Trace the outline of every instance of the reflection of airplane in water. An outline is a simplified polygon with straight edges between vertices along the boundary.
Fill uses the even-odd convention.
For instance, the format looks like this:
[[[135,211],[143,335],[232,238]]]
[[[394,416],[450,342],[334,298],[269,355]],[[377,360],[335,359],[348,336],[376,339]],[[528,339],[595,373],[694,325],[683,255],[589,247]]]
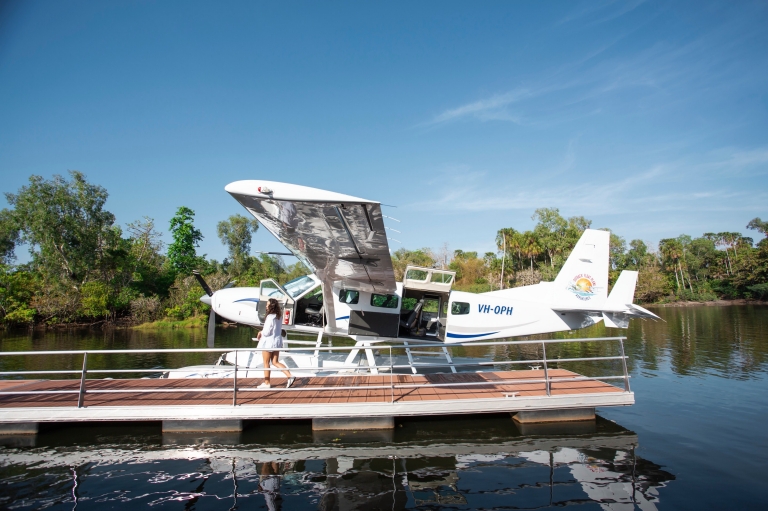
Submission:
[[[44,485],[60,470],[63,478],[76,466],[80,476],[73,483],[83,495],[96,490],[106,496],[113,487],[123,503],[150,504],[172,492],[176,500],[197,499],[235,500],[241,506],[267,505],[269,509],[291,509],[291,504],[317,502],[317,510],[396,509],[458,505],[473,508],[507,508],[528,509],[594,502],[607,510],[638,508],[654,510],[660,498],[659,489],[676,478],[657,465],[636,456],[637,434],[600,417],[594,422],[549,425],[540,430],[518,429],[508,417],[476,417],[462,419],[404,421],[394,432],[336,432],[326,437],[301,425],[261,426],[246,431],[240,436],[218,438],[223,444],[211,444],[210,434],[197,440],[194,435],[164,435],[164,446],[111,444],[102,446],[5,450],[3,467],[24,466],[45,472]],[[138,485],[134,491],[121,486],[126,477],[152,475],[152,493]],[[188,495],[182,491],[184,481],[197,477]],[[13,483],[34,489],[33,480],[20,480]],[[109,434],[100,426],[101,435]]]

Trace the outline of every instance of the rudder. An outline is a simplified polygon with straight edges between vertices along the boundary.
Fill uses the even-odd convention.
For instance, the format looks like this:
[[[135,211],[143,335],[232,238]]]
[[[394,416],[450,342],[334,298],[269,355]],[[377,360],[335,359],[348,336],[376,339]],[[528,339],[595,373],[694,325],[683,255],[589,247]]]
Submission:
[[[556,308],[573,309],[601,309],[607,300],[610,232],[601,230],[587,229],[582,235],[554,281],[552,300]]]

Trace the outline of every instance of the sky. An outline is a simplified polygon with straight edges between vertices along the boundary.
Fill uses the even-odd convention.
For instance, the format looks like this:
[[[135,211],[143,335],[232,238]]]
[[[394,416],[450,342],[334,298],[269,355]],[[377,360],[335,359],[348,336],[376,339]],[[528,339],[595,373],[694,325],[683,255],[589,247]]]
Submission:
[[[565,216],[581,215],[629,240],[641,239],[653,245],[663,238],[733,230],[761,239],[745,226],[753,217],[768,217],[768,2],[565,1],[561,2],[375,2],[9,1],[0,1],[0,192],[17,192],[33,174],[48,178],[75,169],[110,192],[106,206],[122,226],[148,215],[169,240],[168,222],[180,205],[196,211],[195,223],[205,237],[198,252],[221,261],[227,252],[216,236],[216,223],[244,210],[224,190],[225,184],[246,178],[285,181],[382,202],[393,249],[449,246],[450,250],[495,251],[495,233],[501,228],[531,229],[536,208],[555,207]],[[255,235],[251,250],[282,250],[282,246],[263,228]]]

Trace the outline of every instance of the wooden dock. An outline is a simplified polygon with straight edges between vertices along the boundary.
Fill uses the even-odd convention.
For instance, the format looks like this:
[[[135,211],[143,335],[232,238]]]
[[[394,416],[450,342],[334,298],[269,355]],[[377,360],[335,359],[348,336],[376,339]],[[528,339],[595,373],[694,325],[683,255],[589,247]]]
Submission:
[[[88,379],[80,407],[81,380],[0,380],[0,423],[30,422],[138,420],[238,420],[285,418],[295,419],[392,416],[407,416],[530,411],[632,405],[635,395],[621,388],[562,369],[549,369],[550,388],[547,393],[544,370],[533,370],[407,375],[371,375],[301,378],[291,388],[285,389],[285,377],[272,377],[273,389],[256,389],[263,379],[239,378],[235,395],[233,379]]]

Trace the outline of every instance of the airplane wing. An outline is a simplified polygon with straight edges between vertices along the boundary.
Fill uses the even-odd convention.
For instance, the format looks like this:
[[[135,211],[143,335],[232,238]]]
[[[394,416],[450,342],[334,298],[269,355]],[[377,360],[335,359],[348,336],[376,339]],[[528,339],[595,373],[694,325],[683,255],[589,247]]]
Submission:
[[[341,282],[345,288],[379,293],[394,292],[396,285],[381,210],[380,203],[338,193],[297,185],[267,181],[245,180],[231,183],[224,188],[289,250],[326,284]]]

